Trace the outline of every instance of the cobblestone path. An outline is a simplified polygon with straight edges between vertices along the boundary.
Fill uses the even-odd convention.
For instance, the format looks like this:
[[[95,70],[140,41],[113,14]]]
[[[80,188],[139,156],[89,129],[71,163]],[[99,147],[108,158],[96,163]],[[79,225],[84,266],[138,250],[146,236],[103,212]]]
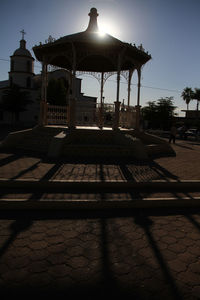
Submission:
[[[39,212],[0,214],[0,290],[8,295],[12,291],[16,296],[18,292],[27,296],[32,294],[57,295],[61,296],[65,293],[69,296],[85,295],[96,298],[108,295],[113,296],[136,297],[133,299],[199,299],[200,291],[200,217],[198,212],[176,212],[172,214],[162,214],[152,215],[145,213],[130,214],[122,216],[89,215],[73,214]]]

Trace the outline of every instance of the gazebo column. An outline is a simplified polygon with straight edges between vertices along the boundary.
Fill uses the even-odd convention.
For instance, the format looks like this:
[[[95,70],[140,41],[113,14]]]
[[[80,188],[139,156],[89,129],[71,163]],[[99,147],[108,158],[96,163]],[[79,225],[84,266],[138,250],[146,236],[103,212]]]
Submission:
[[[71,76],[72,76],[71,84],[71,90],[72,90],[70,94],[69,101],[69,116],[68,114],[69,120],[68,125],[71,130],[75,129],[76,127],[76,54],[74,45],[72,45],[73,55],[73,68]]]
[[[116,101],[114,102],[115,106],[115,112],[113,128],[115,130],[117,130],[119,126],[119,114],[121,101],[120,103],[119,99],[120,83],[120,78],[121,66],[120,62],[121,64],[120,55],[118,58],[118,64],[117,81],[117,88]]]
[[[99,116],[99,128],[102,129],[103,129],[103,109],[104,111],[103,102],[103,94],[104,78],[104,72],[102,72],[101,75],[101,84],[100,97],[100,101]]]
[[[42,81],[41,96],[40,107],[39,124],[41,126],[45,126],[47,123],[47,65],[45,61],[43,61],[42,64]]]
[[[139,130],[140,128],[140,106],[141,108],[140,103],[140,96],[141,80],[141,67],[137,69],[138,77],[138,85],[137,100],[137,105],[135,106],[136,112],[136,128],[134,129]]]
[[[133,73],[134,70],[132,69],[129,70],[128,79],[128,97],[127,101],[126,116],[126,123],[128,128],[130,128],[131,127],[132,113],[130,109],[130,101],[131,85],[131,81]]]
[[[133,73],[133,70],[129,70],[128,85],[128,99],[127,104],[129,108],[130,105],[130,99],[131,85],[131,81]]]
[[[66,73],[66,80],[68,83],[68,89],[66,95],[66,105],[67,107],[66,106],[67,117],[66,115],[67,120],[66,124],[69,128],[69,104],[72,91],[72,76],[70,72],[68,73],[70,74]]]
[[[73,74],[71,74],[72,78],[72,81],[71,92],[69,96],[69,106],[68,121],[68,125],[69,129],[75,129],[76,127],[76,107],[75,90],[75,75]]]

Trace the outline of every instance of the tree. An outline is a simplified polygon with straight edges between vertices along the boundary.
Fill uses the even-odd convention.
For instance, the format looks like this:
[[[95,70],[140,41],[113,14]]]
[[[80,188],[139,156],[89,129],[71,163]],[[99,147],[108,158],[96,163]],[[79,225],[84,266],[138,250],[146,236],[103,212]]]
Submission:
[[[147,102],[147,104],[148,106],[143,107],[141,111],[143,120],[146,120],[148,123],[149,128],[156,128],[157,126],[156,121],[157,109],[156,102],[154,101],[151,101]]]
[[[199,88],[195,88],[195,91],[193,93],[193,99],[196,100],[197,100],[197,112],[199,110],[199,106],[200,96],[200,89]]]
[[[186,87],[183,91],[181,95],[184,101],[186,102],[187,106],[187,111],[189,108],[189,104],[192,99],[193,101],[193,97],[194,93],[192,89],[188,87]]]
[[[169,129],[173,119],[175,116],[175,110],[176,108],[173,104],[173,97],[167,97],[165,98],[161,98],[156,101],[151,101],[147,103],[149,105],[142,109],[142,113],[143,119],[144,120],[148,121],[148,128],[168,130]]]
[[[51,78],[48,84],[47,91],[47,100],[49,104],[54,105],[66,105],[66,96],[68,87],[67,84],[66,80],[63,79],[65,78],[58,78],[60,79]]]
[[[22,90],[20,86],[14,84],[8,89],[3,91],[3,93],[1,107],[3,110],[11,112],[12,116],[12,122],[14,123],[18,121],[19,121],[20,116],[20,112],[26,111],[27,110],[26,107],[27,105],[32,103],[33,102],[30,98],[30,95],[28,91]]]

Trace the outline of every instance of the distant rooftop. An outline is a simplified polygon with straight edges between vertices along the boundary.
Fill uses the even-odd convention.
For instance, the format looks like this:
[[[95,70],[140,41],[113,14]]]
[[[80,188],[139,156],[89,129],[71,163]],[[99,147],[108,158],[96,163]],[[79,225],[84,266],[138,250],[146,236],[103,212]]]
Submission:
[[[10,81],[8,80],[3,80],[5,81],[0,81],[0,88],[2,88],[9,87]]]

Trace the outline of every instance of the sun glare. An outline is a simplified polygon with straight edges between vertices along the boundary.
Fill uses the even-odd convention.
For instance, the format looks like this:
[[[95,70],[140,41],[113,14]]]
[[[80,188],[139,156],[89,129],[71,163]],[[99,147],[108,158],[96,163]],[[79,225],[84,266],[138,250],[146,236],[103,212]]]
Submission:
[[[99,30],[98,34],[100,38],[101,36],[101,38],[105,37],[106,33],[100,30]]]
[[[100,22],[100,19],[98,23],[99,26],[100,36],[103,36],[101,37],[105,36],[106,33],[114,36],[118,36],[119,34],[119,33],[116,26],[113,24],[109,22]]]

